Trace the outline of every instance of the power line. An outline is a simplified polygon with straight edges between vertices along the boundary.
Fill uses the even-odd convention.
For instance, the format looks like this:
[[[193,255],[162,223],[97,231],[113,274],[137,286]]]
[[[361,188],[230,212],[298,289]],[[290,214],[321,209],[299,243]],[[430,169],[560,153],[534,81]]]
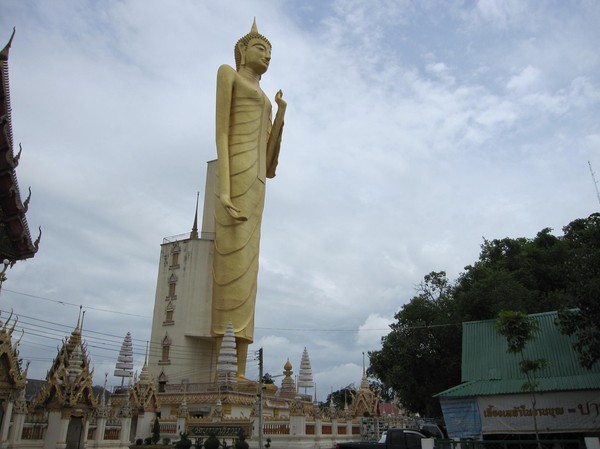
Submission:
[[[130,313],[109,309],[100,308],[79,304],[72,303],[67,301],[57,300],[35,295],[3,288],[2,292],[8,292],[28,297],[34,299],[42,300],[58,304],[71,306],[78,307],[84,307],[89,310],[94,310],[103,312],[143,318],[153,318],[150,316],[142,315]]]

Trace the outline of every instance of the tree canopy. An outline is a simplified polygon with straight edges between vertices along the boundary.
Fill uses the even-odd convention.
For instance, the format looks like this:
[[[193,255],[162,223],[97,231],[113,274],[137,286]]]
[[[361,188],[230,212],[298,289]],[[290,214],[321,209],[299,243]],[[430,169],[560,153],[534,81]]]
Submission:
[[[562,331],[577,338],[576,348],[583,366],[590,367],[600,359],[600,264],[600,214],[592,214],[589,218],[575,220],[563,228],[563,236],[554,236],[550,228],[543,229],[533,238],[508,238],[490,240],[484,239],[479,258],[473,265],[468,265],[455,281],[449,280],[443,270],[426,274],[415,295],[396,315],[389,334],[382,338],[381,349],[369,352],[370,366],[368,374],[394,390],[404,406],[411,411],[433,417],[442,416],[439,402],[433,395],[460,383],[460,373],[462,334],[461,322],[495,318],[503,310],[513,310],[527,314],[559,310]]]

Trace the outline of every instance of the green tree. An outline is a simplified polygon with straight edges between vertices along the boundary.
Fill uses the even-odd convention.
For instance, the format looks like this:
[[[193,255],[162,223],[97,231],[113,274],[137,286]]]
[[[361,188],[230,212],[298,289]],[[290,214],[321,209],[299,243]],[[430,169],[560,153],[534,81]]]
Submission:
[[[516,355],[520,358],[519,365],[519,369],[525,376],[527,380],[522,386],[523,391],[529,392],[531,397],[535,435],[538,447],[541,449],[537,420],[536,397],[536,391],[538,384],[536,377],[536,373],[544,368],[549,364],[548,360],[543,358],[537,359],[529,359],[524,357],[524,351],[527,343],[535,339],[540,330],[538,321],[522,312],[508,311],[500,311],[496,324],[496,328],[499,333],[506,338],[508,347],[506,352]]]
[[[153,444],[157,444],[160,439],[160,425],[158,415],[153,422],[152,431],[151,442],[152,440]]]
[[[519,304],[519,309],[529,313],[557,310],[565,305],[564,291],[569,282],[564,270],[568,256],[568,248],[562,239],[551,234],[551,229],[545,228],[533,239],[520,238],[514,239],[509,238],[490,240],[484,239],[479,259],[475,264],[467,266],[456,282],[454,293],[458,313],[463,321],[469,321],[495,318],[501,310],[514,308],[514,304]]]
[[[565,241],[570,251],[570,256],[565,268],[569,281],[567,296],[574,298],[574,309],[570,310],[566,307],[559,311],[559,322],[562,332],[576,337],[574,348],[578,353],[581,366],[589,369],[600,360],[600,224],[600,214],[593,214],[586,219],[575,220],[563,228]]]
[[[440,417],[441,413],[439,402],[433,395],[460,382],[460,358],[455,355],[460,352],[461,338],[460,325],[456,325],[450,285],[445,272],[432,272],[425,276],[423,281],[418,287],[418,294],[395,315],[397,322],[391,325],[391,332],[382,339],[382,350],[369,352],[370,364],[368,374],[375,377],[395,391],[404,407],[425,416]]]
[[[266,385],[267,384],[274,384],[274,380],[271,374],[267,373],[265,373],[262,378],[262,383]]]
[[[357,391],[357,390],[354,384],[351,384],[339,390],[334,391],[328,395],[325,406],[329,406],[332,400],[334,407],[339,410],[343,410],[347,404],[351,406],[353,398]]]
[[[379,381],[373,380],[369,380],[369,389],[377,394],[383,402],[391,402],[394,398],[394,390],[389,386]]]

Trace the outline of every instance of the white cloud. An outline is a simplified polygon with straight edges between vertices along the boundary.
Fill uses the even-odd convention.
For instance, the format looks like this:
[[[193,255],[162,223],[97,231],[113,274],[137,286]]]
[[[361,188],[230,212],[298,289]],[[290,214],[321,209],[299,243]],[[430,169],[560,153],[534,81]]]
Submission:
[[[519,91],[530,90],[532,86],[535,86],[535,84],[539,78],[541,73],[539,69],[528,65],[516,75],[511,77],[507,84],[507,89],[510,90]]]
[[[377,313],[373,313],[368,315],[368,316],[363,324],[359,326],[358,333],[356,336],[356,343],[359,348],[379,349],[382,337],[388,334],[390,330],[389,326],[395,321],[392,317],[386,317]]]

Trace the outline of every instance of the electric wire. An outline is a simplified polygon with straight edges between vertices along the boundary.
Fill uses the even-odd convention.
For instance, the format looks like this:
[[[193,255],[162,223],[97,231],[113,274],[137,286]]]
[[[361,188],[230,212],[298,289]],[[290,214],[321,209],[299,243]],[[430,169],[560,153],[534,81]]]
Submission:
[[[73,330],[74,326],[20,314],[13,311],[0,310],[0,314],[11,313],[13,316],[12,320],[17,320],[15,331],[24,333],[20,346],[23,350],[28,347],[47,349],[51,348],[58,351],[60,345],[67,341]],[[100,365],[115,363],[121,350],[124,336],[83,328],[83,338],[89,354],[92,348],[94,356],[88,355],[93,364]],[[64,305],[102,312],[147,319],[153,317],[74,303],[6,289],[2,292],[10,293],[23,296],[30,299],[47,301],[59,305]],[[132,337],[132,353],[139,358],[147,357],[160,359],[163,353],[163,338],[158,341],[140,339]],[[393,332],[394,328],[340,328],[336,329],[326,328],[292,328],[266,327],[256,326],[256,330],[284,332],[341,332],[352,333],[370,331],[384,331]],[[175,344],[169,344],[169,357],[171,369],[182,363],[186,366],[187,362],[195,360],[197,351],[187,345]],[[403,330],[440,328],[444,327],[459,326],[463,323],[446,323],[448,324],[399,325],[395,326]],[[180,376],[191,375],[195,373],[209,372],[210,366],[204,370],[200,367],[181,371],[173,370],[172,375]],[[249,351],[247,358],[247,369],[252,370],[257,369],[258,365],[254,358],[255,351]],[[52,362],[54,358],[35,356],[23,358],[31,361],[42,362]],[[43,342],[55,341],[57,346],[51,346]]]

